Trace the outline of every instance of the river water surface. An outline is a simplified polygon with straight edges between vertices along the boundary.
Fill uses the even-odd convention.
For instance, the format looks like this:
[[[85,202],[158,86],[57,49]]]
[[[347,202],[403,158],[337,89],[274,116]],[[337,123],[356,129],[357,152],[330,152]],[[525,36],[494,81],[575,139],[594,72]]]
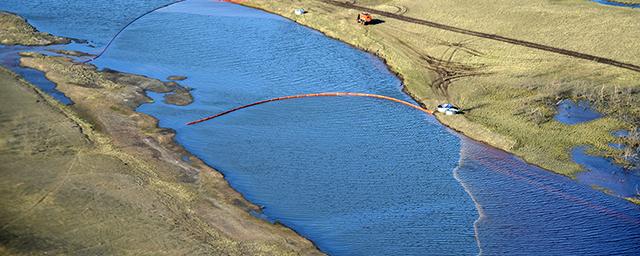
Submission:
[[[596,2],[600,4],[607,5],[622,7],[631,8],[640,8],[640,4],[623,3],[626,1],[622,0],[618,1],[600,0],[593,0],[591,1]]]
[[[138,109],[159,119],[161,126],[177,130],[177,142],[224,174],[234,188],[264,210],[256,215],[268,221],[283,223],[313,241],[322,251],[335,255],[507,254],[512,255],[640,254],[640,207],[525,163],[514,156],[468,139],[446,129],[433,118],[403,105],[365,98],[311,98],[271,103],[244,110],[195,126],[184,126],[185,122],[257,100],[292,94],[335,91],[376,93],[411,101],[401,90],[401,82],[375,57],[278,16],[232,4],[201,0],[192,0],[164,8],[137,21],[124,31],[102,57],[93,62],[97,66],[164,79],[170,75],[184,75],[189,78],[181,83],[193,88],[195,103],[182,107],[163,104],[161,94],[150,94],[156,101]],[[0,1],[0,8],[24,15],[43,31],[88,40],[90,44],[74,44],[65,47],[97,53],[119,28],[137,15],[169,1],[105,1]]]

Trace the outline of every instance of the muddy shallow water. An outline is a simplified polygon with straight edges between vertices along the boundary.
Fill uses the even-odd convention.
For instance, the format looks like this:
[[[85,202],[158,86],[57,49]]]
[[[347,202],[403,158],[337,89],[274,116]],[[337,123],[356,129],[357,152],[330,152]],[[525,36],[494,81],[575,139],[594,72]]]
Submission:
[[[525,163],[511,155],[460,136],[446,129],[431,117],[402,105],[364,98],[327,98],[294,100],[261,105],[195,126],[184,126],[185,122],[253,101],[291,94],[336,91],[376,93],[411,101],[402,91],[400,81],[390,73],[379,59],[280,17],[240,6],[203,0],[192,0],[163,9],[141,19],[124,31],[102,58],[94,62],[98,67],[142,74],[161,79],[174,75],[188,76],[182,83],[193,88],[195,103],[182,107],[163,104],[159,94],[151,94],[156,103],[141,106],[139,110],[158,118],[161,126],[176,129],[178,143],[224,174],[234,188],[263,209],[261,216],[270,221],[283,223],[316,243],[321,250],[333,255],[361,255],[487,254],[534,255],[640,253],[640,207]],[[40,30],[89,40],[98,46],[75,45],[67,47],[96,53],[125,20],[167,1],[141,1],[131,8],[123,8],[129,1],[91,1],[100,12],[88,13],[69,8],[68,13],[58,7],[67,1],[44,1],[36,6],[2,2],[0,8],[26,15]],[[77,15],[83,28],[76,30],[66,23],[69,15]],[[109,8],[119,14],[109,17]]]

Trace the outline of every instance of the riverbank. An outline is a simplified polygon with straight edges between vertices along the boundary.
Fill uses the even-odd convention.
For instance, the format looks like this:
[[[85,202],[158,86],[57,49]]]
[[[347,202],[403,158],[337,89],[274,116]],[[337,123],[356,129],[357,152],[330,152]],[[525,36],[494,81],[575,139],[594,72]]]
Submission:
[[[17,45],[40,46],[56,44],[66,44],[71,42],[71,39],[56,36],[46,33],[38,31],[24,19],[16,15],[9,13],[0,11],[0,44],[11,45]]]
[[[157,128],[157,119],[134,111],[139,105],[150,101],[144,91],[164,92],[167,104],[186,105],[192,101],[189,89],[173,81],[165,82],[145,77],[108,70],[99,71],[91,65],[74,63],[68,57],[53,57],[35,53],[22,53],[21,65],[43,70],[49,78],[58,85],[57,89],[73,100],[74,105],[64,106],[5,68],[0,69],[2,120],[0,127],[0,168],[2,175],[0,204],[7,206],[1,211],[0,252],[11,254],[47,253],[60,254],[74,253],[91,254],[178,254],[279,255],[320,254],[312,243],[284,226],[272,224],[254,217],[250,212],[259,212],[260,208],[247,201],[229,186],[223,176],[174,143],[174,131]],[[34,41],[21,41],[26,44]]]
[[[611,131],[618,129],[633,129],[640,125],[640,87],[637,83],[640,73],[630,70],[545,51],[440,29],[378,15],[379,25],[361,26],[354,21],[358,11],[333,4],[329,1],[240,1],[241,4],[278,14],[320,31],[329,36],[380,56],[403,81],[407,93],[430,109],[443,102],[451,102],[465,109],[465,116],[437,116],[442,123],[470,137],[515,154],[531,163],[560,174],[572,177],[584,169],[571,160],[570,152],[575,146],[588,145],[593,147],[592,153],[613,157],[624,165],[623,151],[608,147],[610,142],[633,143],[611,135]],[[357,5],[420,19],[421,18],[470,30],[496,34],[558,48],[607,58],[626,63],[639,63],[638,33],[640,25],[634,22],[637,14],[630,10],[613,10],[585,1],[531,3],[524,6],[517,1],[484,4],[480,7],[470,9],[467,2],[455,1],[418,2],[414,1],[395,0],[391,1],[356,1]],[[572,126],[563,124],[553,119],[556,112],[556,103],[563,99],[587,99],[606,117]],[[305,8],[309,13],[299,16],[292,12],[296,8]]]
[[[140,252],[166,254],[312,254],[317,252],[312,244],[285,227],[270,224],[251,216],[250,211],[260,211],[230,188],[222,176],[173,143],[174,132],[157,128],[156,119],[134,112],[136,106],[148,100],[144,95],[143,89],[156,90],[153,86],[161,86],[161,82],[146,78],[112,72],[94,74],[116,80],[89,80],[92,84],[79,84],[60,73],[50,74],[61,90],[76,103],[71,106],[63,106],[3,68],[0,72],[3,99],[2,154],[2,205],[8,205],[1,214],[3,250],[10,253],[22,253],[37,251],[55,253],[86,252],[90,254],[135,254]],[[67,58],[50,58],[36,55],[25,59],[25,63],[46,67],[49,60],[63,70],[74,70]],[[116,87],[105,87],[105,83]]]

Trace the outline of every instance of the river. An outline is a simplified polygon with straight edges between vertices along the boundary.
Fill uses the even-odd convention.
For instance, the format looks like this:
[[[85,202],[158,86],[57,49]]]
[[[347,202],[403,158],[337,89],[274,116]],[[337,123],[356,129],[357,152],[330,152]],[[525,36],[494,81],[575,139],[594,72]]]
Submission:
[[[640,8],[640,4],[626,3],[624,3],[624,0],[620,1],[616,1],[600,0],[592,0],[592,1],[600,4],[613,6],[631,8]]]
[[[267,104],[244,110],[195,126],[184,126],[185,122],[254,101],[291,94],[336,91],[375,93],[413,102],[402,90],[401,83],[378,58],[281,17],[237,5],[203,0],[191,0],[159,10],[135,22],[118,37],[104,55],[92,63],[99,67],[140,74],[164,80],[169,75],[183,75],[188,77],[182,84],[193,88],[194,104],[182,107],[164,104],[160,94],[149,93],[155,103],[142,105],[138,110],[158,118],[161,126],[176,130],[178,143],[223,173],[234,188],[263,209],[256,217],[286,225],[313,241],[322,251],[334,255],[506,254],[511,255],[640,254],[640,207],[528,164],[507,153],[473,141],[442,126],[432,117],[402,105],[366,98],[324,98],[302,99]],[[0,8],[24,15],[41,31],[87,40],[87,44],[75,43],[64,48],[97,53],[122,26],[139,14],[170,1],[106,1],[21,0],[0,2]]]

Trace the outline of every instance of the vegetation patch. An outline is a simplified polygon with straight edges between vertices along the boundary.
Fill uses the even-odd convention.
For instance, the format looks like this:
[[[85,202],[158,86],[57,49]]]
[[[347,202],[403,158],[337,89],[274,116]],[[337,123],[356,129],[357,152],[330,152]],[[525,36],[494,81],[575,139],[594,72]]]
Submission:
[[[51,35],[43,32],[39,32],[24,19],[16,15],[9,13],[0,11],[0,44],[11,45],[39,46],[57,44],[66,44],[71,42],[71,40],[66,38]]]

